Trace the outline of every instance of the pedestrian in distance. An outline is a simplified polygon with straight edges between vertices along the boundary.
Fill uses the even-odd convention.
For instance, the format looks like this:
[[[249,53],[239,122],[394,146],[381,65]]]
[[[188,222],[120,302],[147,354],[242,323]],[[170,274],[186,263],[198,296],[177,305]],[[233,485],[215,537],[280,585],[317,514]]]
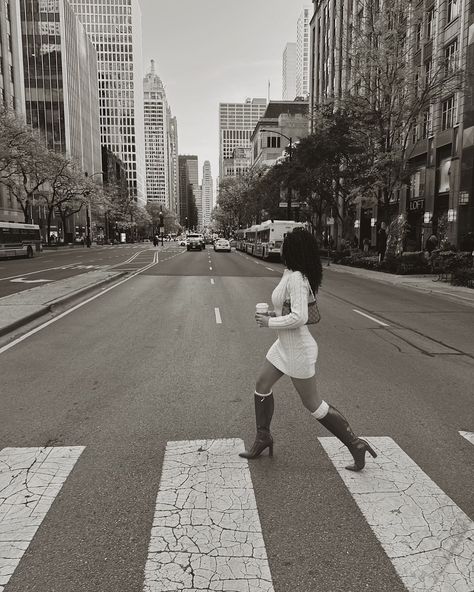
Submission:
[[[273,453],[274,441],[270,431],[270,426],[274,410],[273,386],[284,374],[289,377],[298,393],[304,406],[314,417],[346,446],[353,457],[354,463],[345,468],[352,471],[359,471],[364,468],[366,451],[375,458],[377,455],[368,442],[356,436],[345,417],[333,406],[320,398],[318,393],[315,367],[318,354],[318,346],[306,325],[308,318],[308,303],[314,299],[322,281],[322,266],[317,241],[309,231],[298,228],[287,234],[282,245],[282,260],[286,267],[281,280],[272,294],[273,312],[264,314],[256,312],[255,317],[258,327],[267,327],[277,331],[278,337],[268,351],[256,383],[254,399],[257,432],[255,440],[250,449],[240,454],[244,458],[255,459],[268,448],[271,457]],[[282,315],[283,304],[289,297],[291,313]]]
[[[384,222],[382,222],[379,230],[377,234],[377,249],[379,258],[379,262],[382,262],[384,260],[387,246],[387,237],[386,226]]]

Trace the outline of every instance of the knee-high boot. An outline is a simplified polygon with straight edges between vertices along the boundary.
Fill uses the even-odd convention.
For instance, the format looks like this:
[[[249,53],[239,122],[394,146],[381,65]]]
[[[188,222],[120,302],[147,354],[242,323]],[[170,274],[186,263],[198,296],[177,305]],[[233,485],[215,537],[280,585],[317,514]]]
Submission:
[[[250,450],[240,453],[239,456],[249,459],[253,459],[257,457],[267,448],[269,449],[269,455],[273,457],[273,439],[270,430],[270,425],[274,409],[274,400],[273,393],[264,397],[255,393],[254,398],[257,432],[255,440]]]
[[[354,460],[354,464],[344,467],[348,470],[355,471],[359,471],[363,469],[365,465],[365,455],[367,451],[375,458],[377,455],[368,442],[356,436],[352,430],[348,422],[342,414],[335,408],[331,405],[328,405],[329,409],[326,415],[322,418],[318,418],[318,421],[344,444],[349,450]]]

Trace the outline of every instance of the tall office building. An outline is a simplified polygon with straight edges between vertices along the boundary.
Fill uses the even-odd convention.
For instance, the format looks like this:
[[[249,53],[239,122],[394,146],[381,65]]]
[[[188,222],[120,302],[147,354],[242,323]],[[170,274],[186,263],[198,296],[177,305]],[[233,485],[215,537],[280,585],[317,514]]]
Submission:
[[[101,142],[119,157],[125,165],[130,194],[143,206],[146,201],[146,175],[144,146],[143,88],[141,34],[141,12],[138,0],[69,0],[98,51],[98,62]],[[41,0],[46,4],[52,0]]]
[[[179,182],[178,159],[178,130],[176,117],[173,117],[169,108],[167,116],[168,120],[168,144],[169,192],[169,209],[179,217],[180,206],[179,205]]]
[[[209,226],[211,220],[211,216],[213,205],[213,180],[211,172],[211,167],[210,162],[206,160],[203,165],[202,188],[202,226],[204,227]]]
[[[312,8],[305,6],[300,15],[297,24],[296,60],[296,96],[308,98],[309,94],[310,66],[310,22],[312,15]]]
[[[152,60],[150,71],[144,80],[144,112],[145,134],[145,147],[147,203],[156,203],[169,208],[169,180],[168,119],[168,108],[165,91],[161,79],[156,75],[154,59]]]
[[[296,96],[296,43],[287,43],[283,52],[282,69],[282,100],[294,100]]]
[[[14,110],[19,116],[23,115],[25,110],[23,71],[21,33],[21,28],[19,0],[2,0],[0,4],[0,108]],[[0,221],[11,222],[24,222],[24,217],[20,207],[16,203],[3,186],[0,186]]]
[[[24,113],[24,90],[21,33],[20,9],[19,0],[4,0],[0,2],[0,106],[8,109],[12,109],[19,113]]]
[[[194,155],[179,155],[178,159],[179,181],[180,224],[186,228],[189,228],[193,225],[197,224],[197,220],[192,220],[193,214],[191,205],[196,203],[195,188],[199,186],[198,169],[198,156]]]
[[[39,130],[49,148],[73,158],[82,170],[90,175],[102,171],[100,136],[98,131],[99,119],[97,71],[97,57],[96,52],[82,25],[66,0],[20,0],[25,94],[26,121],[33,127]]]
[[[250,137],[258,121],[265,112],[268,100],[260,98],[248,99],[243,103],[220,103],[219,108],[219,144],[220,148],[219,159],[219,176],[221,180],[226,176],[225,171],[225,160],[233,158],[235,148],[250,148]],[[250,166],[250,153],[248,165]]]

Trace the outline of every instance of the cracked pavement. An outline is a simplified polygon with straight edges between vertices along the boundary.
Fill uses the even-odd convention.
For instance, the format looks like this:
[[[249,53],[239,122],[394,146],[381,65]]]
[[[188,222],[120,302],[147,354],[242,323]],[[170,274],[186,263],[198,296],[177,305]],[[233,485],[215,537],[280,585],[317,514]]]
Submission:
[[[50,448],[6,448],[0,451],[0,592],[4,589],[54,500],[83,450],[83,447],[76,447]]]
[[[386,552],[409,592],[473,592],[474,580],[474,523],[418,466],[390,437],[370,437],[369,441],[379,454],[376,460],[370,459],[364,472],[352,473],[344,468],[348,460],[348,452],[336,438],[323,437],[319,439],[370,526]]]
[[[145,572],[145,592],[196,592],[201,590],[235,592],[274,592],[247,461],[238,457],[238,453],[244,450],[243,442],[237,439],[207,441],[169,442],[166,450]]]

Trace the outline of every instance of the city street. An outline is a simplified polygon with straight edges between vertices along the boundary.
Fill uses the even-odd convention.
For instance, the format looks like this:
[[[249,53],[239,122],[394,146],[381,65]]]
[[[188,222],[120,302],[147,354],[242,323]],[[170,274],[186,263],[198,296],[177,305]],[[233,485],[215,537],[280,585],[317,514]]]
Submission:
[[[254,440],[255,428],[253,395],[256,375],[277,332],[254,324],[255,302],[269,302],[284,265],[252,258],[240,252],[188,251],[172,242],[157,250],[146,244],[48,252],[34,260],[0,261],[0,297],[39,285],[11,281],[16,279],[53,281],[100,268],[133,272],[146,266],[145,271],[118,284],[0,353],[2,409],[0,492],[8,500],[13,536],[0,527],[0,592],[163,592],[209,590],[236,592],[473,592],[474,504],[472,481],[474,466],[474,376],[473,307],[462,301],[385,284],[325,267],[319,305],[323,320],[310,328],[320,347],[317,368],[321,397],[336,406],[347,418],[356,432],[370,441],[378,453],[360,474],[343,470],[351,456],[303,407],[287,377],[275,385],[274,455],[247,462],[236,453]],[[226,566],[215,579],[215,553],[209,550],[210,536],[219,536],[219,549],[225,548]],[[226,587],[222,572],[235,583]]]

